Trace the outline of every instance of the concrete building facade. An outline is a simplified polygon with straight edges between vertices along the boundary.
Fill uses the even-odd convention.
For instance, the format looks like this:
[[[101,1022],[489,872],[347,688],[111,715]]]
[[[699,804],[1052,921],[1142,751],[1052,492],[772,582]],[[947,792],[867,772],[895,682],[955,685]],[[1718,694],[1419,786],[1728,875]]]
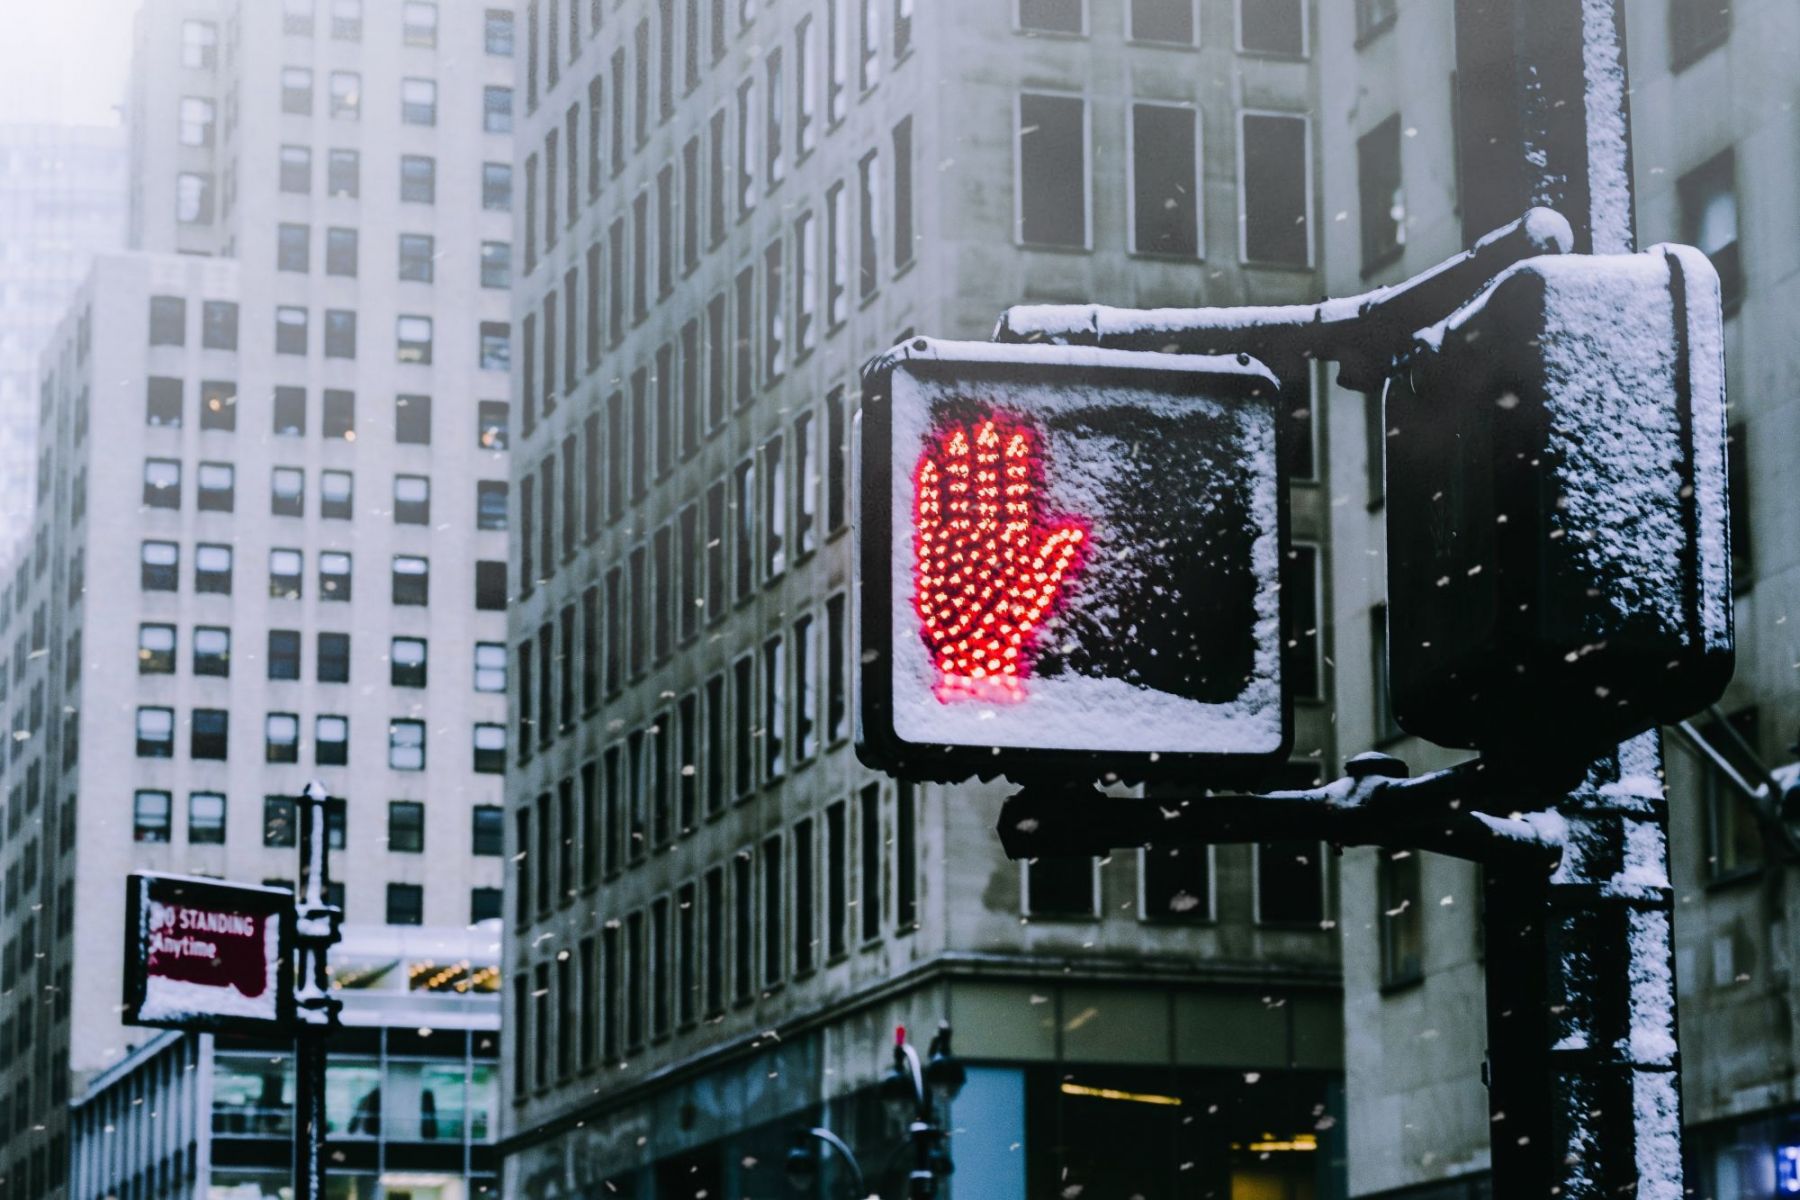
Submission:
[[[1791,76],[1780,68],[1800,45],[1800,22],[1789,5],[1745,0],[1726,6],[1666,0],[1626,2],[1638,243],[1691,242],[1710,254],[1725,286],[1738,669],[1721,710],[1755,752],[1747,756],[1709,714],[1694,722],[1753,787],[1767,770],[1792,761],[1797,698],[1788,621],[1796,581],[1787,457],[1792,404],[1781,381],[1792,373],[1796,241],[1791,183],[1800,167]],[[1738,786],[1700,756],[1688,735],[1672,729],[1665,738],[1690,1195],[1769,1198],[1800,1186],[1785,1148],[1800,1143],[1793,1062],[1794,901],[1783,836]],[[1360,1136],[1349,1168],[1352,1195],[1486,1196],[1491,1123],[1479,1071],[1485,1045],[1479,876],[1471,865],[1428,855],[1388,855],[1362,849],[1342,858],[1347,1101]],[[1323,264],[1327,290],[1338,295],[1401,279],[1463,248],[1453,132],[1454,26],[1452,6],[1424,0],[1319,7],[1321,159],[1325,209],[1348,217],[1327,227]],[[1384,623],[1385,553],[1380,453],[1389,431],[1376,404],[1333,388],[1325,402],[1335,496],[1331,527],[1338,728],[1344,752],[1381,748],[1424,770],[1456,757],[1401,735],[1380,692],[1385,639],[1406,636]]]
[[[41,363],[37,518],[2,605],[9,691],[0,935],[7,994],[0,1002],[0,1174],[18,1196],[56,1195],[67,1181],[67,1100],[151,1034],[119,1025],[121,886],[128,870],[155,869],[251,880],[292,879],[295,795],[312,776],[346,801],[334,869],[350,924],[458,926],[499,916],[504,745],[511,144],[511,17],[504,9],[414,0],[285,0],[281,4],[151,0],[140,14],[131,118],[133,252],[102,257],[60,322]]]
[[[789,1134],[828,1121],[890,1188],[893,1140],[873,1095],[899,1023],[921,1040],[945,1017],[975,1072],[954,1116],[955,1192],[981,1196],[1167,1194],[1195,1179],[1202,1195],[1339,1195],[1342,1147],[1332,867],[1318,844],[1116,855],[1102,863],[1006,862],[992,830],[1002,787],[900,787],[858,766],[852,750],[852,446],[861,362],[912,332],[984,339],[1007,303],[1097,298],[1127,304],[1297,302],[1319,290],[1310,5],[1044,0],[957,6],[892,0],[644,0],[612,5],[529,0],[519,7],[515,413],[511,738],[505,1079],[506,1189],[514,1195],[779,1195]],[[1287,585],[1304,598],[1287,633],[1301,700],[1293,779],[1334,769],[1329,640],[1322,628],[1329,492],[1308,379],[1291,380],[1296,553]]]
[[[0,514],[7,531],[0,539],[0,567],[10,565],[31,519],[38,419],[37,355],[97,253],[119,249],[124,245],[127,201],[125,132],[122,127],[73,127],[38,125],[0,125],[0,259]]]

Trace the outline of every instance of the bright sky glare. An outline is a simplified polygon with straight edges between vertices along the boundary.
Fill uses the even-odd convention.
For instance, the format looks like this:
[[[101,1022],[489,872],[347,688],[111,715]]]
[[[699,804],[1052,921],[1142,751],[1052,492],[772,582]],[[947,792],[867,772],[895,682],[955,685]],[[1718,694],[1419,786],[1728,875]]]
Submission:
[[[118,122],[117,106],[122,105],[126,91],[134,14],[139,0],[0,0],[0,28],[7,32],[0,40],[0,123],[111,124]]]

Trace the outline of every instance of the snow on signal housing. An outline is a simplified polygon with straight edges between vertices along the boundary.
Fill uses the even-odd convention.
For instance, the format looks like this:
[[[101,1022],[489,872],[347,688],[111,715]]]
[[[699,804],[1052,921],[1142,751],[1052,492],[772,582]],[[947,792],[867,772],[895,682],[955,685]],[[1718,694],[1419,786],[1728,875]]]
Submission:
[[[1287,490],[1279,450],[1279,387],[1272,372],[1248,356],[1201,356],[915,338],[865,366],[858,462],[859,611],[858,752],[864,763],[904,778],[950,782],[971,778],[1140,779],[1171,776],[1196,785],[1254,783],[1285,762],[1293,740],[1290,690],[1282,668],[1280,567],[1288,540]]]

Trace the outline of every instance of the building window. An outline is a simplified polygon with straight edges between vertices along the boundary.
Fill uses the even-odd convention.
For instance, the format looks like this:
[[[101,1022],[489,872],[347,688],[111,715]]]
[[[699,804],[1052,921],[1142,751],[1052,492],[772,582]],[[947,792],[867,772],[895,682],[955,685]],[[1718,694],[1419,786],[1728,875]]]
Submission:
[[[213,145],[215,124],[215,106],[211,100],[198,97],[183,97],[180,103],[179,116],[179,140],[184,146],[209,147]]]
[[[232,351],[237,350],[238,308],[237,302],[208,300],[202,304],[202,348]],[[234,394],[236,385],[230,385]],[[203,421],[203,428],[208,428]]]
[[[1024,866],[1025,913],[1028,917],[1089,919],[1096,915],[1098,900],[1098,872],[1094,859],[1086,857],[1068,858],[1041,858],[1029,860]]]
[[[306,428],[306,409],[305,392],[303,388],[288,386],[276,386],[274,390],[272,409],[273,432],[275,436],[303,436]]]
[[[234,468],[228,464],[203,462],[199,464],[196,474],[197,492],[197,507],[198,511],[232,512],[234,508]]]
[[[484,531],[505,531],[508,526],[508,483],[504,481],[493,481],[483,480],[477,482],[477,529]]]
[[[188,20],[182,22],[181,32],[182,42],[182,66],[192,69],[212,70],[216,65],[218,36],[217,24],[210,21]]]
[[[1679,71],[1726,42],[1731,32],[1732,17],[1730,0],[1668,0],[1668,27],[1672,70]]]
[[[473,731],[473,770],[478,773],[500,774],[504,771],[506,751],[506,736],[503,724],[475,724]]]
[[[136,716],[136,753],[137,757],[160,758],[173,758],[173,710],[165,707],[139,707]]]
[[[1323,846],[1318,842],[1290,841],[1259,844],[1256,849],[1257,920],[1264,924],[1318,927],[1324,918],[1324,881]]]
[[[507,564],[502,560],[482,560],[475,563],[475,605],[478,611],[505,611],[507,598]]]
[[[482,449],[503,450],[508,448],[509,403],[505,401],[478,401],[478,444]]]
[[[413,853],[422,853],[424,838],[424,805],[415,801],[390,801],[388,808],[388,834],[387,847],[390,852]]]
[[[390,682],[392,686],[422,688],[427,685],[427,642],[423,638],[397,637],[392,639],[390,649]]]
[[[323,551],[318,555],[320,595],[321,600],[347,602],[352,599],[351,555],[345,552]]]
[[[299,631],[293,630],[272,629],[267,632],[267,653],[266,658],[267,678],[276,681],[295,681],[301,678],[301,639]]]
[[[423,126],[432,126],[436,125],[437,87],[435,80],[416,78],[406,78],[401,81],[401,119],[404,124]]]
[[[153,458],[145,460],[143,471],[142,505],[147,508],[179,509],[181,500],[181,464],[179,460]]]
[[[282,796],[265,796],[263,812],[263,846],[272,848],[295,847],[297,840],[298,815],[296,803],[293,798]]]
[[[1357,41],[1360,45],[1391,26],[1396,18],[1398,0],[1356,0],[1356,19]],[[1684,0],[1677,0],[1679,6]]]
[[[358,42],[362,39],[363,16],[363,0],[331,0],[331,14],[330,21],[331,37],[335,40],[351,42]]]
[[[283,33],[290,35],[310,37],[313,33],[313,12],[314,0],[282,0],[283,22]]]
[[[502,644],[481,642],[474,646],[474,690],[478,692],[495,693],[504,693],[507,685],[507,657],[505,648]]]
[[[435,204],[435,159],[428,156],[402,155],[401,164],[400,199],[404,202]]]
[[[437,46],[439,18],[438,6],[433,0],[408,0],[402,11],[402,38],[404,46],[433,49]]]
[[[398,444],[430,445],[431,415],[432,409],[431,398],[425,395],[401,395],[396,398],[395,423],[395,439]]]
[[[386,889],[386,923],[390,925],[414,926],[423,925],[423,889],[421,885],[398,883],[388,883]]]
[[[506,322],[482,321],[479,328],[479,364],[481,369],[508,372],[511,366],[510,345],[510,325]]]
[[[237,384],[229,381],[205,380],[201,384],[200,426],[202,430],[235,431],[236,419]]]
[[[1131,154],[1132,250],[1138,253],[1198,258],[1201,248],[1201,220],[1198,163],[1199,155],[1197,111],[1193,107],[1135,102],[1131,110]]]
[[[141,624],[139,628],[138,651],[138,670],[140,674],[172,674],[175,669],[176,641],[176,628],[171,624]]]
[[[1362,269],[1367,274],[1398,258],[1405,243],[1405,210],[1401,170],[1401,119],[1396,113],[1357,141],[1361,221]]]
[[[211,544],[198,544],[195,551],[195,588],[198,593],[209,594],[230,594],[232,587],[232,550],[230,546]]]
[[[1024,31],[1081,35],[1086,33],[1086,0],[1017,0],[1017,27]]]
[[[318,683],[348,683],[350,676],[350,635],[346,633],[320,632],[317,639],[316,660],[316,672]]]
[[[1309,189],[1308,128],[1306,117],[1268,113],[1243,113],[1240,118],[1240,201],[1241,255],[1245,263],[1304,268],[1312,262]]]
[[[151,296],[149,303],[149,344],[153,346],[162,345],[181,346],[185,344],[186,302],[184,298],[168,296]]]
[[[482,287],[503,289],[511,286],[511,244],[507,242],[483,241],[480,250],[480,281]]]
[[[287,67],[282,69],[280,77],[282,111],[287,114],[311,116],[313,107],[313,72],[306,68]],[[207,101],[209,116],[207,142],[190,144],[211,145],[210,120],[211,101]]]
[[[509,163],[483,163],[482,174],[482,205],[485,210],[510,212],[512,207],[512,169]]]
[[[185,224],[211,224],[214,212],[213,179],[212,173],[181,173],[177,179],[177,220]]]
[[[396,349],[398,362],[427,365],[432,362],[433,340],[433,322],[429,316],[405,315],[396,318]]]
[[[1754,583],[1754,566],[1750,492],[1750,467],[1748,459],[1747,424],[1741,421],[1731,425],[1728,430],[1727,455],[1728,484],[1727,491],[1729,512],[1731,565],[1734,590],[1741,594]]]
[[[484,11],[484,44],[486,54],[511,58],[514,53],[514,16],[510,10],[490,8]]]
[[[354,441],[355,423],[355,393],[340,389],[325,389],[322,399],[321,433],[327,440],[345,440]]]
[[[274,764],[290,764],[298,762],[298,736],[299,720],[296,714],[288,713],[270,713],[265,720],[265,761]]]
[[[226,799],[223,794],[211,792],[190,793],[187,823],[187,840],[190,845],[223,845],[225,841],[226,819]]]
[[[1700,800],[1705,819],[1706,841],[1705,877],[1716,882],[1751,875],[1763,867],[1766,852],[1755,801],[1732,779],[1710,761],[1703,761],[1700,770]],[[1759,773],[1760,713],[1752,707],[1729,715],[1727,726],[1712,719],[1698,725],[1701,737],[1737,774],[1739,780],[1756,779]]]
[[[179,547],[174,543],[159,541],[144,541],[141,548],[140,585],[142,590],[173,591],[178,590]]]
[[[353,514],[353,477],[349,471],[325,470],[320,475],[320,516],[326,519],[350,519]]]
[[[1319,635],[1320,593],[1319,547],[1297,543],[1290,547],[1282,574],[1284,666],[1294,696],[1298,699],[1318,699],[1322,697],[1321,639]]]
[[[134,794],[133,819],[133,840],[142,843],[168,843],[171,838],[171,796],[167,791],[139,790]]]
[[[1245,53],[1294,58],[1306,57],[1307,51],[1306,6],[1304,0],[1238,0],[1238,21],[1239,49]]]
[[[1681,240],[1707,254],[1719,275],[1722,301],[1728,313],[1741,301],[1744,293],[1744,273],[1739,244],[1739,208],[1735,178],[1735,155],[1729,148],[1682,177],[1677,185],[1681,212]]]
[[[826,676],[826,735],[828,743],[835,744],[848,737],[849,707],[849,687],[846,667],[848,634],[847,597],[842,592],[827,599]]]
[[[194,759],[223,760],[227,757],[229,715],[227,711],[219,709],[198,708],[192,711],[190,730],[190,757]]]
[[[396,605],[427,605],[429,590],[429,564],[426,558],[418,556],[395,555],[392,562],[391,602]]]
[[[1195,0],[1130,0],[1129,19],[1129,37],[1134,41],[1155,42],[1191,46],[1196,41],[1197,19]]]
[[[500,134],[510,134],[513,128],[513,93],[511,87],[497,86],[484,87],[483,100],[483,128],[485,132]]]
[[[1169,847],[1151,846],[1143,848],[1140,858],[1141,915],[1144,920],[1167,921],[1203,921],[1211,919],[1213,912],[1211,848],[1200,845],[1178,845]]]
[[[1372,680],[1375,744],[1379,746],[1401,737],[1403,733],[1394,712],[1389,669],[1387,605],[1381,604],[1371,607],[1370,614],[1371,675]]]
[[[302,593],[303,557],[302,552],[292,549],[272,549],[269,558],[269,594],[272,598],[287,599],[299,599]]]
[[[395,719],[390,721],[388,758],[390,768],[398,770],[421,771],[425,769],[426,757],[426,734],[424,721],[411,719]]]
[[[320,715],[315,718],[315,764],[321,766],[347,766],[348,744],[348,719],[338,715]]]
[[[324,342],[323,351],[326,358],[354,359],[356,355],[356,312],[348,310],[327,309],[324,313]]]
[[[329,100],[330,116],[334,119],[357,121],[360,115],[360,91],[361,77],[359,73],[347,71],[332,71],[328,83],[330,95]]]
[[[183,392],[183,381],[177,378],[159,377],[153,376],[148,378],[146,392],[146,426],[178,429],[182,426]]]
[[[1394,988],[1422,981],[1423,914],[1421,904],[1421,865],[1418,853],[1410,850],[1377,849],[1378,928],[1382,987]]]
[[[501,856],[504,852],[504,837],[503,808],[496,805],[477,805],[472,811],[472,854],[479,856]]]
[[[328,275],[356,277],[358,269],[358,235],[356,230],[344,228],[327,228],[326,235],[325,271]]]
[[[277,354],[306,355],[308,347],[308,312],[304,308],[288,306],[278,306],[275,311],[275,350]]]
[[[434,240],[430,235],[410,234],[400,234],[398,240],[398,277],[400,281],[432,282],[434,275]]]
[[[430,525],[430,482],[428,477],[411,475],[396,475],[394,479],[393,517],[395,524]]]
[[[360,192],[360,160],[357,150],[331,149],[328,154],[327,196],[357,198]]]
[[[1023,244],[1085,248],[1089,245],[1086,103],[1079,97],[1026,93],[1018,97],[1016,204],[1018,238]]]
[[[495,887],[479,887],[471,889],[470,924],[501,920],[503,913],[503,889]]]

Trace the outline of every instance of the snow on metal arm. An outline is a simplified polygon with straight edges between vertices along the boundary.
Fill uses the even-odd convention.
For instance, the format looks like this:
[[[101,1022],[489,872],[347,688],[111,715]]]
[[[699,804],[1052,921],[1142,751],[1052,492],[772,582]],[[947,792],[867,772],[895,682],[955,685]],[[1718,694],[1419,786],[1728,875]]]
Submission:
[[[1037,636],[1075,568],[1089,533],[1085,521],[1067,516],[1049,520],[1036,510],[1043,466],[1034,431],[1020,418],[994,414],[978,421],[948,425],[929,443],[914,472],[915,563],[914,606],[938,679],[934,692],[942,703],[966,697],[1007,703],[1021,699]]]

